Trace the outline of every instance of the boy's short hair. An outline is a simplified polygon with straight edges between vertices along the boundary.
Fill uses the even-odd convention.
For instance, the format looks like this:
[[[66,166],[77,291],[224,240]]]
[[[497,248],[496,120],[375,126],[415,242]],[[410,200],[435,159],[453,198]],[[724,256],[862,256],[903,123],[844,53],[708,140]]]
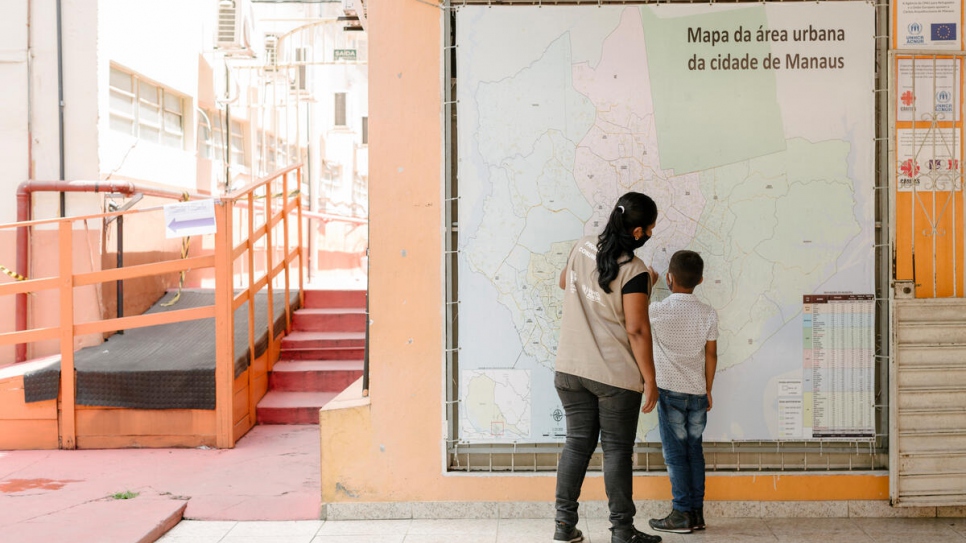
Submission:
[[[704,262],[700,255],[696,252],[688,250],[679,250],[672,255],[669,265],[669,271],[673,276],[675,281],[682,287],[687,289],[691,289],[697,286],[700,282],[703,276],[703,272]]]

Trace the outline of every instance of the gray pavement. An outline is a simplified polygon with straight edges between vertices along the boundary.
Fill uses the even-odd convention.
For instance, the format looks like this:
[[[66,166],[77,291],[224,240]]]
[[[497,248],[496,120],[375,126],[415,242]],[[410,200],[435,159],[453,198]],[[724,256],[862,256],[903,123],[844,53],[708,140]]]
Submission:
[[[485,543],[551,543],[553,525],[550,519],[473,519],[467,520],[296,521],[250,522],[225,522],[183,521],[160,539],[161,543]],[[966,518],[838,518],[764,519],[708,518],[708,530],[691,534],[661,534],[666,543],[789,543],[824,542],[873,543],[966,543]],[[588,543],[610,543],[607,519],[582,519],[580,526]],[[647,521],[639,521],[638,528]]]

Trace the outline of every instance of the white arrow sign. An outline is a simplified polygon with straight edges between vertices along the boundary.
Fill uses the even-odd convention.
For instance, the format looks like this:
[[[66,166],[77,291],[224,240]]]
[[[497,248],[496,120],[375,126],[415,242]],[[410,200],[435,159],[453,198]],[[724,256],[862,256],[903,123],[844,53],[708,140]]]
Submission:
[[[164,220],[167,238],[173,238],[216,233],[216,226],[214,208],[214,201],[210,199],[164,205]]]

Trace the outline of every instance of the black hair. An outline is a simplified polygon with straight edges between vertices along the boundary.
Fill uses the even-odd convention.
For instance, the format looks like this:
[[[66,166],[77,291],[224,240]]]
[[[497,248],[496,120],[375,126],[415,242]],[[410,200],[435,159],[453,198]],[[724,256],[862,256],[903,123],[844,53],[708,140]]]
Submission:
[[[617,277],[620,266],[633,260],[634,250],[643,244],[632,236],[632,232],[637,226],[645,230],[655,222],[657,217],[657,206],[651,198],[644,194],[636,192],[628,192],[619,198],[602,233],[598,237],[596,263],[597,261],[598,283],[605,293],[611,293],[610,283]],[[620,260],[622,256],[627,258]]]
[[[704,262],[700,255],[696,252],[688,250],[679,250],[673,254],[670,260],[668,272],[672,274],[675,282],[681,287],[685,289],[692,289],[699,284],[703,276]]]

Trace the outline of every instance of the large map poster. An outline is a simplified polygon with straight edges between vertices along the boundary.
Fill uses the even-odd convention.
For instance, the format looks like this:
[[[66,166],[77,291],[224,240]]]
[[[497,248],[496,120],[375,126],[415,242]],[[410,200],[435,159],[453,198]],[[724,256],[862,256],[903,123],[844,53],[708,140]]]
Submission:
[[[706,441],[812,439],[812,425],[822,427],[815,437],[867,435],[872,419],[872,330],[867,317],[874,288],[874,6],[864,2],[783,3],[622,6],[467,6],[457,10],[457,53],[459,237],[459,439],[463,442],[558,442],[565,434],[565,421],[552,381],[562,296],[556,282],[575,238],[601,229],[618,196],[632,189],[654,197],[660,212],[654,236],[638,255],[663,272],[673,251],[686,248],[700,252],[706,261],[705,280],[695,293],[720,313],[719,365]],[[640,419],[639,440],[659,441],[655,413]]]

